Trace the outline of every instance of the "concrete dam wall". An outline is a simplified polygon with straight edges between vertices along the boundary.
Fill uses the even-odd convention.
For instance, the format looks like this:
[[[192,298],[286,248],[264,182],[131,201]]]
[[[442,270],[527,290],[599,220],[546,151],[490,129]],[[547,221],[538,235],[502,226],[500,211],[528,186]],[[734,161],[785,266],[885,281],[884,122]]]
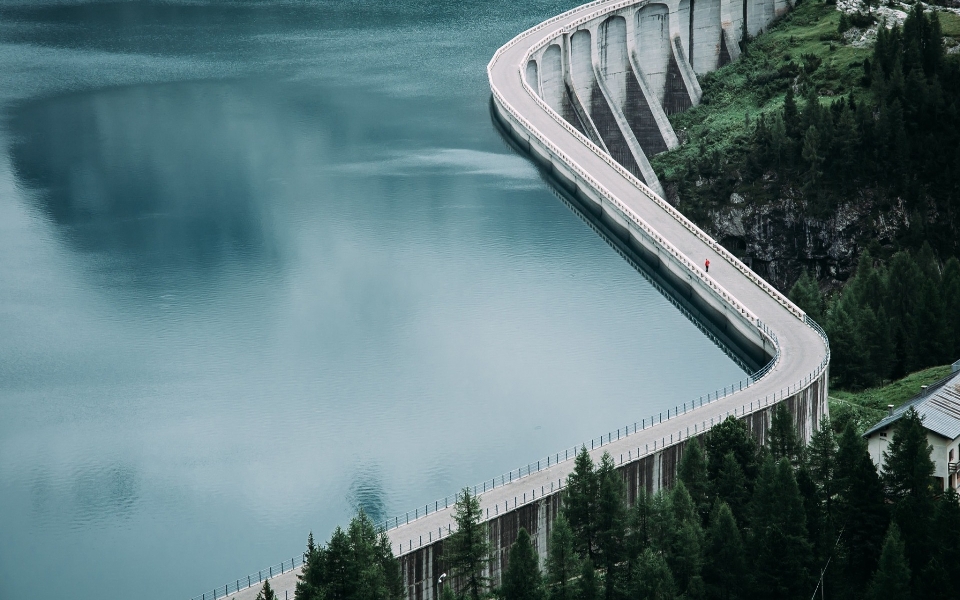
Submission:
[[[574,200],[622,255],[656,277],[698,319],[711,322],[710,331],[756,371],[745,380],[654,415],[624,415],[624,425],[586,443],[595,461],[609,451],[624,479],[630,504],[642,488],[651,493],[672,486],[685,445],[730,415],[744,420],[757,441],[764,443],[776,404],[786,403],[805,442],[827,414],[830,349],[826,335],[800,309],[665,201],[647,157],[679,145],[667,116],[699,104],[702,92],[696,77],[738,58],[744,30],[754,36],[790,7],[786,0],[599,0],[558,15],[513,38],[496,52],[488,66],[494,117],[513,142],[539,164],[565,196]],[[560,508],[562,487],[573,468],[574,447],[476,485],[493,552],[485,573],[493,585],[499,585],[510,547],[522,526],[530,533],[542,558],[546,555],[550,528]],[[382,523],[401,562],[407,596],[411,600],[435,600],[439,594],[438,577],[446,571],[442,545],[453,530],[453,496],[427,504]],[[275,589],[292,597],[299,567],[271,580]],[[253,600],[257,586],[230,594],[232,598]]]
[[[628,258],[644,265],[719,329],[721,338],[740,348],[749,363],[763,365],[744,385],[715,394],[626,426],[590,442],[593,460],[610,451],[626,484],[628,504],[643,490],[650,493],[672,486],[685,445],[730,415],[743,419],[756,439],[765,444],[775,405],[785,403],[803,440],[808,441],[827,413],[829,344],[822,330],[788,300],[662,199],[661,190],[647,157],[679,145],[667,116],[698,104],[702,93],[696,77],[739,58],[744,29],[754,36],[790,8],[787,0],[679,0],[664,2],[628,1],[594,2],[544,22],[512,40],[497,52],[488,67],[495,115],[503,128],[549,175],[562,191],[590,213]],[[570,450],[477,487],[493,551],[486,574],[496,586],[506,568],[509,549],[522,526],[529,532],[543,560],[552,524],[560,509],[562,487],[573,466]],[[443,559],[444,538],[452,531],[450,502],[425,507],[423,515],[388,532],[400,555],[407,594],[411,600],[434,600],[439,593],[438,576],[447,571]],[[707,258],[713,267],[708,274],[700,265]]]
[[[591,214],[626,257],[644,265],[721,331],[722,338],[741,348],[751,363],[763,365],[746,383],[724,391],[625,426],[589,443],[595,461],[606,451],[612,455],[625,482],[630,504],[643,489],[650,493],[672,486],[685,445],[730,415],[744,420],[755,439],[764,444],[776,404],[785,403],[803,440],[808,441],[827,413],[829,345],[825,335],[802,311],[664,201],[647,157],[679,145],[667,116],[698,104],[702,93],[696,77],[737,59],[745,27],[753,36],[790,8],[786,0],[678,0],[665,2],[627,1],[590,3],[549,20],[516,37],[498,51],[488,66],[495,116],[506,133],[544,169],[561,190]],[[552,523],[558,513],[562,488],[573,466],[569,450],[477,486],[493,552],[485,574],[498,586],[510,548],[522,526],[530,533],[543,559]],[[450,502],[446,498],[388,533],[400,554],[407,594],[411,600],[434,600],[439,592],[438,577],[444,572],[443,543],[452,530]],[[713,263],[709,273],[700,267],[707,258]]]

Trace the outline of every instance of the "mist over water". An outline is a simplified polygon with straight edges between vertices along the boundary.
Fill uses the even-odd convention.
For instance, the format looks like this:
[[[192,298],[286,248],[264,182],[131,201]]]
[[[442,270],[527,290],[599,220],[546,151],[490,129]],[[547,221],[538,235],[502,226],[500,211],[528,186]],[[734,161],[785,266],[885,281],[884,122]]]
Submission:
[[[485,65],[494,51],[514,34],[576,3],[540,2],[12,2],[0,0],[0,578],[3,598],[185,598],[301,553],[309,530],[323,540],[358,507],[384,519],[741,378],[738,367],[553,195],[529,162],[510,151],[490,123]]]

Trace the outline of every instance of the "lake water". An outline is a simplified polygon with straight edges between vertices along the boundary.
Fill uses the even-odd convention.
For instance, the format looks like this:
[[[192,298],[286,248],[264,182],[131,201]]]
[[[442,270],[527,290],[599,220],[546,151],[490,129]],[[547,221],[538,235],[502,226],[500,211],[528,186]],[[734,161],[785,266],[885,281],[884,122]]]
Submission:
[[[318,1],[312,2],[15,3],[0,1],[0,598],[181,600],[301,552],[309,530],[324,539],[359,506],[385,518],[741,378],[741,370],[552,194],[533,166],[506,146],[490,122],[485,65],[496,48],[521,30],[573,5],[567,2]]]

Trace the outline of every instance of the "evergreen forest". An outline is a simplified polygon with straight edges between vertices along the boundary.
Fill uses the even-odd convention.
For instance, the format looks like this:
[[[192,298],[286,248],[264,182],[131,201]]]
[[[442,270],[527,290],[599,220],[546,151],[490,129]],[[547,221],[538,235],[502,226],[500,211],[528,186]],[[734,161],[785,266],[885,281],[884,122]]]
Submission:
[[[758,445],[743,422],[731,417],[684,447],[674,487],[649,495],[642,491],[629,507],[624,482],[608,453],[595,465],[585,447],[579,452],[563,493],[561,512],[550,527],[547,558],[542,563],[529,532],[520,529],[498,586],[484,578],[484,568],[493,558],[477,497],[465,488],[457,501],[454,533],[444,542],[442,559],[446,576],[439,584],[443,600],[532,600],[807,599],[813,597],[875,600],[955,598],[954,566],[960,563],[960,500],[953,490],[939,491],[932,478],[933,466],[921,418],[911,410],[898,421],[880,473],[868,453],[865,441],[850,423],[838,435],[826,421],[814,434],[808,447],[801,443],[786,406],[776,407],[765,447]],[[316,547],[311,534],[295,600],[401,600],[404,596],[398,560],[393,557],[384,533],[375,531],[369,518],[360,512],[345,532],[338,528],[326,545]]]
[[[836,386],[850,390],[876,386],[924,368],[960,360],[960,263],[960,52],[947,53],[942,19],[947,19],[954,37],[960,20],[954,13],[925,12],[925,5],[915,3],[901,26],[879,26],[873,46],[854,46],[843,34],[856,24],[865,29],[879,21],[872,13],[849,16],[818,0],[805,0],[769,31],[747,42],[741,60],[703,78],[704,104],[670,119],[688,139],[680,149],[651,159],[682,211],[709,230],[710,222],[738,197],[756,206],[793,206],[786,214],[770,213],[779,221],[824,222],[859,221],[857,237],[833,241],[854,248],[855,259],[848,273],[829,272],[814,259],[798,256],[787,262],[800,268],[772,280],[790,291],[791,298],[826,329],[832,348],[831,374]]]

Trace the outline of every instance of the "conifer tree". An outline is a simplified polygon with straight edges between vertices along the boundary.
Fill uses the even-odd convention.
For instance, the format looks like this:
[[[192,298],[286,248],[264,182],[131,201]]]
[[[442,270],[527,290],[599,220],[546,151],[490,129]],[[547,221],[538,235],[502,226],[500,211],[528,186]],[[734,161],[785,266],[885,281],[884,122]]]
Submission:
[[[856,596],[866,589],[877,564],[882,546],[884,532],[888,526],[888,516],[884,498],[883,486],[875,466],[868,453],[865,440],[857,433],[852,423],[848,423],[839,438],[835,471],[837,486],[837,522],[842,528],[843,534],[840,541],[842,552],[840,563],[835,571],[842,574],[841,587],[845,596]]]
[[[594,527],[596,520],[595,513],[598,491],[598,479],[594,468],[594,464],[584,445],[576,456],[573,472],[568,476],[563,501],[563,511],[574,533],[578,551],[593,560],[596,552],[596,538]]]
[[[525,528],[521,528],[517,538],[510,550],[508,567],[504,575],[503,592],[505,600],[544,600],[543,581],[539,570],[538,557],[530,538]]]
[[[299,575],[295,590],[295,600],[320,600],[322,596],[322,590],[324,583],[324,555],[321,548],[316,546],[312,532],[308,534],[307,548],[303,568]]]
[[[667,562],[673,575],[677,590],[692,598],[698,596],[702,586],[701,574],[702,566],[702,551],[704,536],[699,517],[692,500],[683,482],[679,480],[670,494],[670,505],[673,512],[675,528]]]
[[[638,494],[630,513],[629,531],[626,542],[628,561],[635,562],[646,548],[650,547],[651,541],[651,533],[653,514],[653,500],[643,487],[638,490]]]
[[[878,569],[871,582],[868,596],[870,600],[907,600],[911,599],[910,586],[911,573],[904,554],[904,545],[900,538],[898,526],[894,522],[890,527],[884,542]]]
[[[718,500],[711,514],[710,527],[707,533],[704,560],[703,576],[707,597],[713,600],[732,600],[746,596],[745,584],[748,575],[745,551],[741,535],[732,512],[727,504]]]
[[[265,580],[263,585],[261,589],[256,598],[256,600],[277,600],[277,597],[274,591],[269,584],[269,580]]]
[[[939,497],[933,521],[933,553],[918,583],[919,597],[931,600],[947,600],[955,596],[954,575],[955,565],[960,564],[960,498],[954,490],[948,486],[947,490]]]
[[[720,469],[715,481],[715,486],[718,499],[728,504],[737,520],[741,522],[745,521],[750,494],[745,476],[741,467],[734,456],[733,452],[728,452],[722,457]]]
[[[799,461],[799,455],[801,448],[793,421],[793,417],[785,403],[781,402],[775,406],[770,429],[768,436],[769,440],[768,446],[775,461],[785,457],[796,465]]]
[[[678,597],[672,575],[668,566],[662,555],[654,552],[648,548],[643,553],[638,561],[637,575],[633,579],[635,588],[632,597],[641,600],[672,600]]]
[[[573,533],[564,515],[560,513],[554,522],[550,536],[546,566],[550,600],[574,600],[575,596],[574,590],[570,583],[571,579],[578,575],[580,559],[575,550]]]
[[[577,587],[577,600],[599,600],[600,596],[600,592],[596,578],[595,568],[591,560],[588,558],[581,563],[581,572]]]
[[[789,298],[812,319],[819,323],[823,323],[822,306],[822,297],[816,279],[805,269],[798,280],[789,291]]]
[[[884,481],[889,501],[893,504],[894,517],[904,544],[911,572],[921,573],[934,550],[932,546],[932,517],[936,507],[932,488],[934,465],[930,457],[933,448],[928,443],[926,431],[918,414],[911,406],[897,422],[892,440],[884,454]]]
[[[725,454],[732,452],[746,479],[748,490],[752,490],[752,483],[756,477],[758,465],[757,460],[757,443],[749,433],[744,422],[731,416],[711,429],[705,437],[705,444],[708,460],[708,473],[712,482],[717,483],[717,478]]]
[[[598,489],[596,507],[594,514],[595,522],[592,528],[596,537],[596,556],[605,573],[605,596],[609,600],[613,597],[614,584],[616,579],[616,569],[624,555],[624,538],[623,523],[626,512],[624,500],[625,493],[623,479],[616,470],[614,462],[609,453],[604,452],[596,472]]]
[[[955,317],[960,314],[960,260],[953,256],[945,263],[942,279],[942,292],[945,304],[944,308],[945,314],[952,316],[942,323],[947,333],[946,339],[952,340],[952,345],[947,347],[948,361],[951,362],[960,359],[960,320]]]
[[[752,547],[755,568],[756,594],[761,597],[774,598],[805,598],[810,580],[808,570],[811,560],[811,549],[807,538],[806,521],[802,501],[792,467],[787,459],[783,458],[777,463],[768,455],[762,464],[751,505]]]
[[[823,514],[825,522],[830,531],[834,531],[835,515],[835,496],[837,492],[837,483],[835,479],[835,474],[837,455],[837,447],[830,421],[825,418],[813,435],[807,451],[807,463],[810,476],[817,489],[820,509]]]
[[[696,507],[702,522],[706,522],[712,501],[705,454],[701,444],[700,438],[693,438],[684,445],[683,452],[677,470],[678,479],[684,484]]]
[[[469,488],[464,488],[458,496],[454,509],[454,518],[457,530],[447,538],[444,548],[445,552],[444,557],[446,563],[450,568],[455,579],[462,583],[471,600],[479,600],[487,579],[482,574],[490,553],[486,529],[482,522],[482,513],[479,500]]]

